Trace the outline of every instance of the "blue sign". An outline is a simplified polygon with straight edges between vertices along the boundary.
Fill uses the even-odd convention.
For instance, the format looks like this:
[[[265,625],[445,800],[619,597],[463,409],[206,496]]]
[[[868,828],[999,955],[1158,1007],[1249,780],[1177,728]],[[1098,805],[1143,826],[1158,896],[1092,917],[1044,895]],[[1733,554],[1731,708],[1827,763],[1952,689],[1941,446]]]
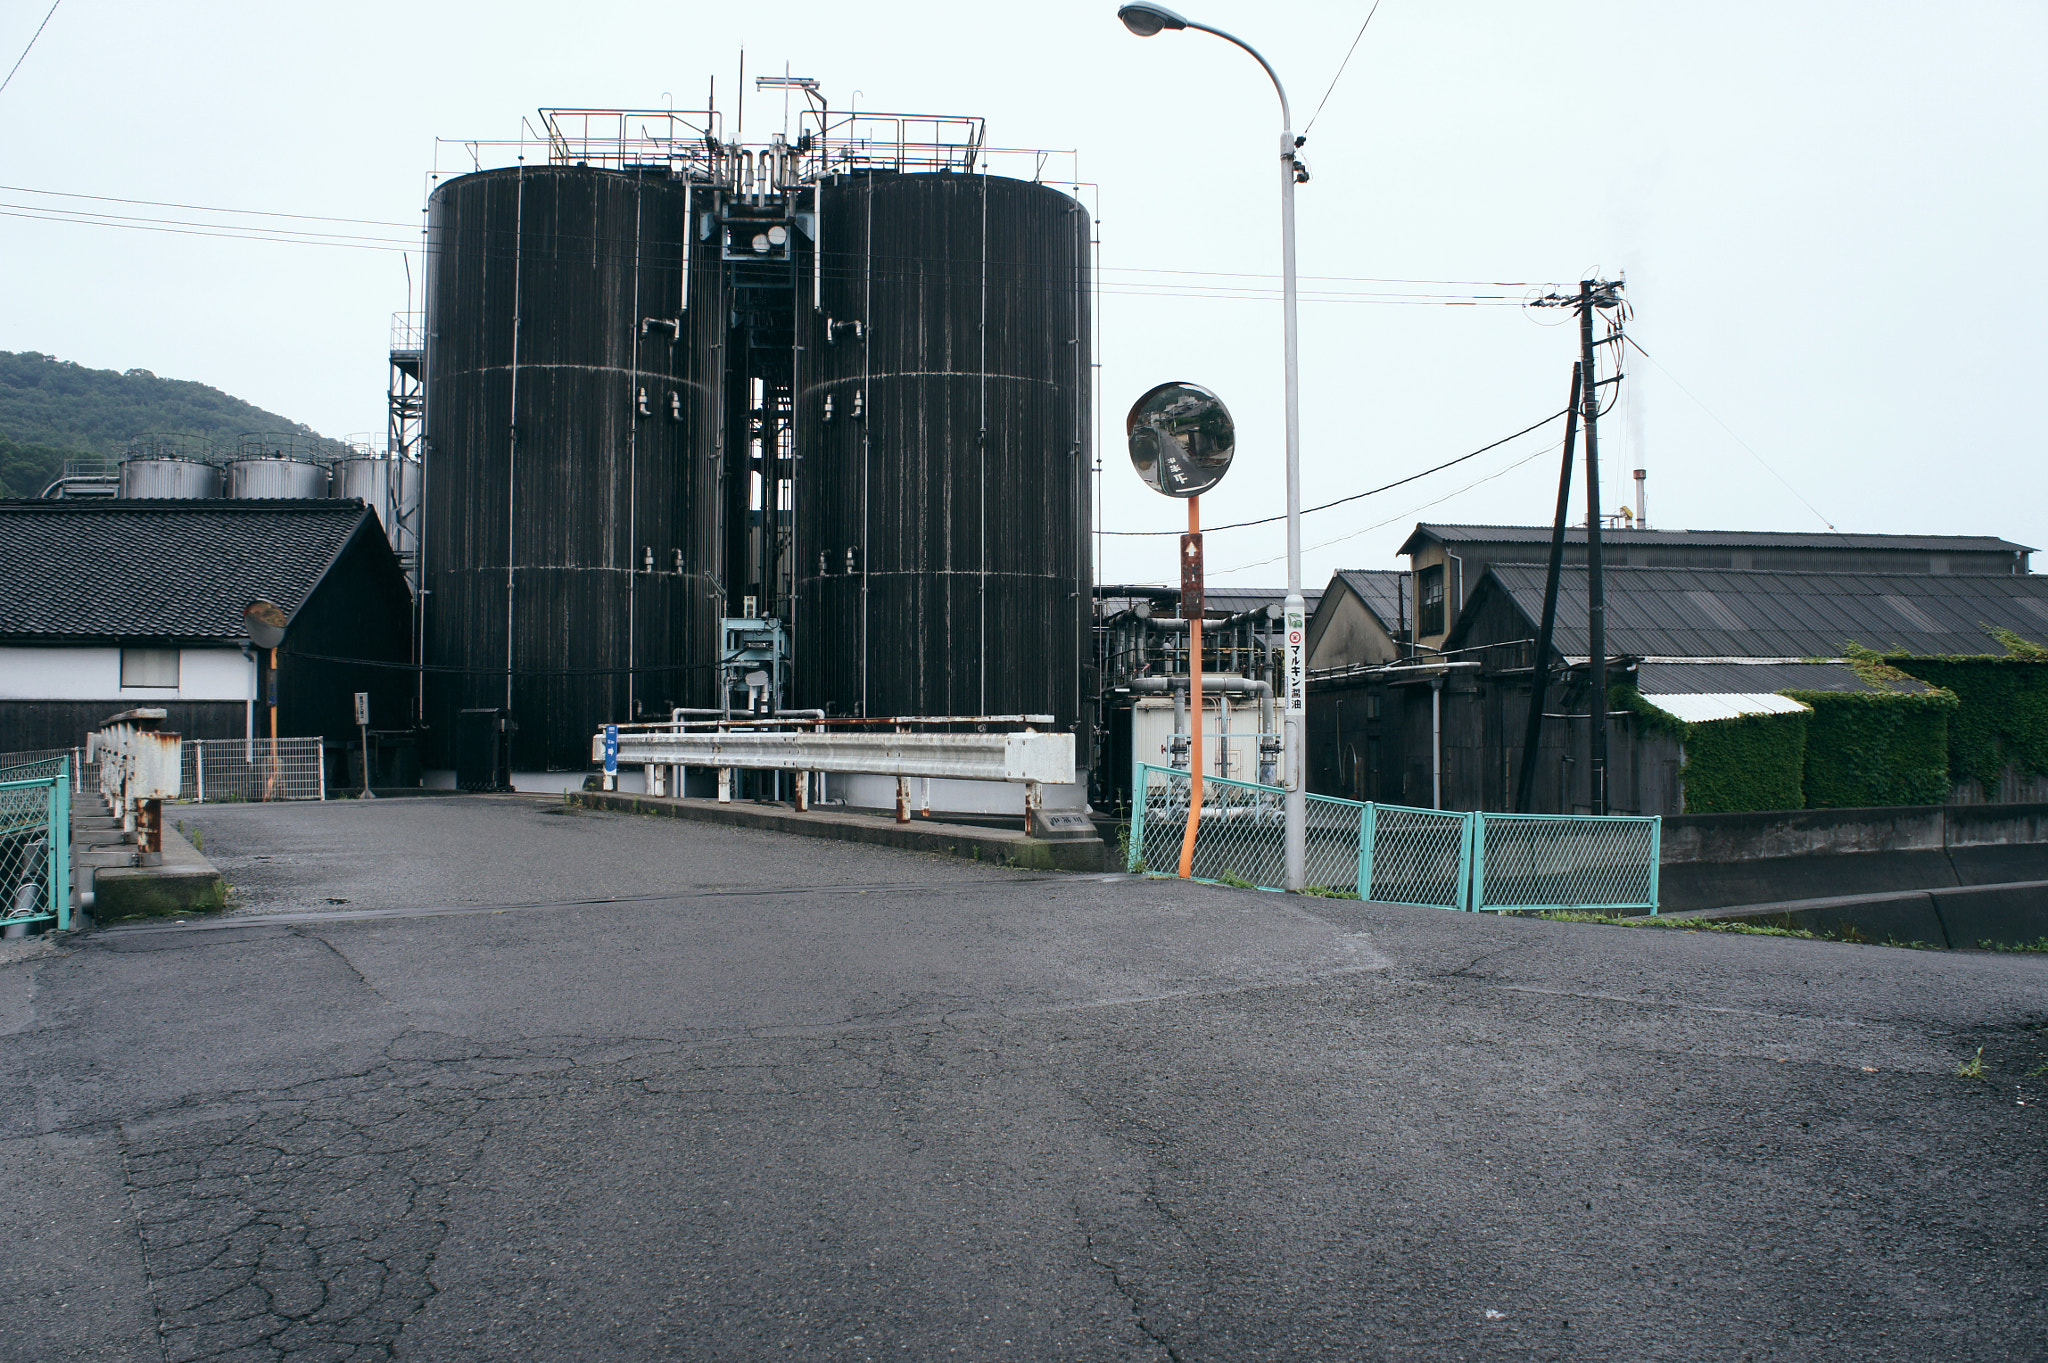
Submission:
[[[607,775],[616,775],[618,768],[618,726],[607,724],[604,731],[604,770]]]

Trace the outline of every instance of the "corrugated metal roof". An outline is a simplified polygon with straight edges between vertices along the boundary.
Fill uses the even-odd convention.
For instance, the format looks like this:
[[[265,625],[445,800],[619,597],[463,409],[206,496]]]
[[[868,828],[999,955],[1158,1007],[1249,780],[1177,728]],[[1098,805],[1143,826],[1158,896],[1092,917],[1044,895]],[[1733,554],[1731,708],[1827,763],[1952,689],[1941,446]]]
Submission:
[[[1637,670],[1637,687],[1646,696],[1729,693],[1772,693],[1788,691],[1876,691],[1851,668],[1842,664],[1814,663],[1643,662]],[[1889,690],[1915,692],[1933,690],[1926,683],[1911,679],[1888,683]]]
[[[85,500],[0,502],[0,561],[8,564],[6,589],[0,593],[0,638],[136,638],[239,639],[246,635],[242,611],[253,599],[267,599],[294,615],[366,519],[381,542],[372,513],[358,500]]]
[[[1923,575],[1614,567],[1605,570],[1607,650],[1613,656],[1680,658],[1835,658],[1853,643],[1887,653],[1918,656],[2003,653],[1984,626],[2005,627],[2032,641],[2048,643],[2048,576]],[[1570,565],[1561,571],[1555,646],[1564,656],[1587,654],[1587,569]],[[1545,577],[1543,565],[1494,565],[1487,572],[1530,623],[1540,619]],[[1483,617],[1474,597],[1447,646],[1463,647],[1468,624]]]
[[[1390,635],[1398,633],[1406,623],[1407,611],[1403,599],[1407,589],[1408,573],[1397,570],[1339,570],[1335,575],[1354,591],[1374,614]]]
[[[1659,709],[1686,723],[1697,723],[1752,715],[1802,712],[1809,708],[1799,702],[1767,692],[1757,693],[1724,693],[1663,694],[1647,697]]]
[[[2037,550],[1994,536],[1945,536],[1655,529],[1602,529],[1602,542],[1630,546],[1698,546],[1831,549],[2020,554]],[[1433,539],[1446,542],[1548,544],[1553,533],[1551,526],[1507,526],[1419,523],[1398,553],[1409,553],[1418,540]],[[1567,529],[1566,543],[1583,545],[1587,536],[1584,526]]]

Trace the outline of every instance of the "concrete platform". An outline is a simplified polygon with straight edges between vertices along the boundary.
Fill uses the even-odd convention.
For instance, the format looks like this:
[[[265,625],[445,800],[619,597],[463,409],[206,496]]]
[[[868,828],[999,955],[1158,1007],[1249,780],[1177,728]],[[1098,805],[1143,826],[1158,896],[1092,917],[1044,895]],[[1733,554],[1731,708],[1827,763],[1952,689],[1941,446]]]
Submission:
[[[1100,837],[1054,840],[1029,838],[1020,831],[952,824],[921,818],[900,825],[891,818],[830,808],[799,812],[787,806],[740,801],[723,804],[710,799],[654,796],[616,792],[569,791],[563,797],[570,803],[584,808],[686,819],[947,855],[1025,869],[1092,872],[1110,869],[1111,856]]]
[[[1914,944],[1955,949],[1978,949],[2034,943],[2048,938],[2048,879],[2003,884],[1906,890],[1751,904],[1665,913],[1662,920],[1744,921],[1765,925],[1839,933],[1847,931],[1874,943]]]
[[[162,864],[148,867],[132,865],[134,850],[79,853],[81,864],[93,866],[91,915],[99,924],[126,918],[178,915],[215,912],[225,907],[227,886],[218,869],[200,853],[171,825],[163,829]],[[122,864],[112,859],[125,855],[130,864]]]

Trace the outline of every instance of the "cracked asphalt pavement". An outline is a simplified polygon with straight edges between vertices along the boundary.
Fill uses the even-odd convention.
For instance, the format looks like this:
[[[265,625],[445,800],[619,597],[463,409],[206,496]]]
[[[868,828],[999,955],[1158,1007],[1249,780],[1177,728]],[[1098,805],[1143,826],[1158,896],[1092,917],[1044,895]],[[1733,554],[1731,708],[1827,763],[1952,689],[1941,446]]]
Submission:
[[[237,887],[238,908],[217,920],[109,927],[0,963],[0,1358],[45,1360],[1238,1359],[2009,1360],[2048,1358],[2048,959],[1488,918],[1112,877],[1028,875],[907,853],[487,797],[180,810]],[[1983,1077],[1956,1073],[1982,1047]]]

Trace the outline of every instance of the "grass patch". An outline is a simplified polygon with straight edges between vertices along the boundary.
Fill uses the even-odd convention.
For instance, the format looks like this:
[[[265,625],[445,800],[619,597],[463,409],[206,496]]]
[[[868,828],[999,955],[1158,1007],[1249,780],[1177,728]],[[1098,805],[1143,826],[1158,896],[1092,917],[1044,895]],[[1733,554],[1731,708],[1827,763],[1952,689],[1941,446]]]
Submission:
[[[1577,911],[1553,910],[1534,915],[1538,918],[1551,921],[1690,931],[1700,931],[1819,940],[1821,935],[1811,930],[1770,926],[1730,920],[1668,919],[1654,916],[1640,919]]]
[[[1989,941],[1981,941],[1977,944],[1979,948],[1998,952],[2017,952],[2048,953],[2048,936],[2031,943],[2001,943]]]
[[[1325,886],[1307,886],[1301,891],[1303,895],[1322,898],[1337,899],[1359,900],[1362,896],[1355,892],[1340,890]]]

